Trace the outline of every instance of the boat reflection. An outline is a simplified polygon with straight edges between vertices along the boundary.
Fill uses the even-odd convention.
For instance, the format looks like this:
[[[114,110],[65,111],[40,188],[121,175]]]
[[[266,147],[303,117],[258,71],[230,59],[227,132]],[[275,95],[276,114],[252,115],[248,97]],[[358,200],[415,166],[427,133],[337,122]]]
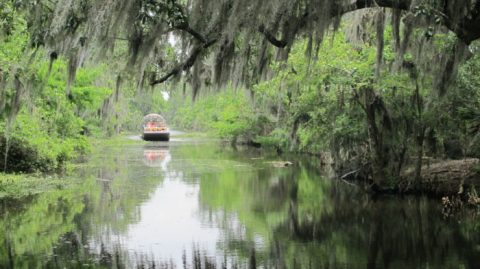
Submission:
[[[144,149],[143,154],[144,156],[143,161],[146,166],[151,167],[157,167],[161,168],[161,170],[166,172],[167,170],[167,166],[171,159],[171,157],[168,146],[146,146]]]

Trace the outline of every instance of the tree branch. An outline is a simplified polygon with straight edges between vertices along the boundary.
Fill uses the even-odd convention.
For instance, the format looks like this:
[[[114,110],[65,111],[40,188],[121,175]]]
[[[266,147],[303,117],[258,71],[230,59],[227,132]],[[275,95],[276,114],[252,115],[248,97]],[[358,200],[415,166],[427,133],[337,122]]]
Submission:
[[[450,19],[455,16],[447,16],[442,24],[451,31],[456,34],[456,36],[468,45],[475,40],[480,39],[480,0],[477,0],[469,16],[466,16],[463,20],[457,21]],[[412,5],[412,0],[359,0],[347,5],[341,5],[333,8],[331,12],[331,17],[341,16],[347,13],[366,8],[382,7],[408,11]],[[446,15],[449,10],[443,10]]]
[[[191,28],[187,21],[185,23],[175,26],[175,29],[185,31],[201,43],[193,49],[190,55],[184,62],[179,64],[161,78],[151,82],[152,86],[166,81],[173,76],[178,74],[191,68],[201,53],[206,49],[218,41],[218,37],[210,40],[197,31]],[[452,21],[446,18],[443,24],[448,29],[456,34],[456,36],[468,45],[473,41],[480,38],[480,0],[477,0],[471,12],[471,15],[459,22]],[[332,18],[340,16],[353,11],[369,8],[381,7],[407,11],[411,9],[412,0],[357,0],[352,3],[345,5],[340,5],[332,7],[330,14]],[[264,25],[260,25],[257,30],[274,46],[280,48],[286,47],[289,42],[285,39],[277,39]],[[308,11],[300,20],[298,27],[305,25],[308,19],[316,19],[309,16]]]
[[[344,6],[340,6],[333,10],[332,16],[337,16],[342,15],[354,11],[366,8],[381,7],[391,8],[403,10],[408,10],[411,4],[411,0],[358,0],[350,4]]]
[[[480,38],[480,0],[477,0],[473,8],[468,16],[462,21],[456,25],[456,31],[453,31],[467,44],[469,44],[475,40]]]
[[[476,0],[474,7],[471,12],[470,15],[472,19],[476,19],[480,13],[480,0]]]
[[[181,30],[186,32],[190,34],[199,41],[204,44],[208,43],[208,41],[202,34],[190,27],[191,26],[187,23],[183,23],[183,24],[176,26],[175,25],[175,29]]]
[[[266,29],[264,25],[260,25],[258,28],[258,31],[263,34],[268,41],[273,45],[280,48],[284,48],[288,43],[287,41],[283,40],[279,40],[272,34]]]
[[[206,49],[214,44],[218,41],[218,38],[213,38],[205,43],[197,46],[193,49],[190,55],[184,62],[179,64],[176,66],[169,72],[160,78],[151,82],[150,85],[154,86],[154,85],[163,83],[173,76],[178,74],[183,71],[185,71],[191,68],[197,59],[200,54]]]

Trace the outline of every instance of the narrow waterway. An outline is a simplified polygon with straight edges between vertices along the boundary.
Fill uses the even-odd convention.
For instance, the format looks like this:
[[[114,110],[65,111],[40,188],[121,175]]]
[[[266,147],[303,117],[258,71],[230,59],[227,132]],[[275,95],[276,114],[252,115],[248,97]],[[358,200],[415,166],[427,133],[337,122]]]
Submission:
[[[174,139],[167,143],[150,143],[126,141],[125,145],[105,146],[97,149],[90,161],[76,169],[71,179],[80,181],[71,188],[54,190],[20,201],[5,200],[0,202],[0,268],[399,268],[480,268],[480,222],[478,217],[468,213],[452,218],[444,217],[438,201],[417,197],[383,197],[374,199],[356,186],[331,178],[331,170],[314,157],[284,156],[280,157],[260,150],[240,147],[235,149],[215,141],[188,139]],[[293,165],[282,168],[276,161],[291,161]]]

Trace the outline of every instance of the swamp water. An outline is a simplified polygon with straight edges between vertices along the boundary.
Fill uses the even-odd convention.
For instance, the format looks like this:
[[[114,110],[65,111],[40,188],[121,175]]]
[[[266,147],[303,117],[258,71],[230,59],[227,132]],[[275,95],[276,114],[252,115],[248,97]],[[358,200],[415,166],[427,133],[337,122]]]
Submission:
[[[79,182],[72,187],[50,191],[21,201],[0,200],[0,268],[403,268],[480,268],[480,218],[467,214],[457,218],[444,218],[439,202],[425,198],[403,197],[372,198],[357,187],[339,180],[330,180],[331,171],[320,165],[318,159],[307,157],[283,156],[283,160],[292,161],[295,165],[283,168],[274,167],[271,161],[279,160],[278,156],[248,148],[235,149],[212,141],[174,140],[168,143],[131,144],[103,147],[97,151],[88,163],[79,167],[72,177]]]

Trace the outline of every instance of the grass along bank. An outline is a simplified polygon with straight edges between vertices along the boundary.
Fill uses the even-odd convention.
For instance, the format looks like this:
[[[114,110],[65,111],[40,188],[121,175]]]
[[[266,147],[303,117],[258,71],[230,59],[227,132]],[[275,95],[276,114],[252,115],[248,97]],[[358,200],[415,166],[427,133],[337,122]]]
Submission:
[[[23,174],[10,174],[0,173],[0,199],[10,198],[11,199],[19,199],[30,196],[53,190],[64,189],[69,187],[79,182],[66,177],[62,177],[57,175]]]
[[[86,154],[79,155],[76,162],[68,162],[62,172],[40,173],[42,172],[28,173],[6,173],[0,172],[0,199],[21,199],[30,196],[50,191],[69,188],[81,182],[82,180],[71,177],[72,171],[76,168],[88,164],[88,159],[100,148],[106,146],[120,146],[142,144],[146,143],[142,140],[135,140],[129,139],[124,135],[117,135],[110,138],[89,138],[86,142],[92,149]]]

